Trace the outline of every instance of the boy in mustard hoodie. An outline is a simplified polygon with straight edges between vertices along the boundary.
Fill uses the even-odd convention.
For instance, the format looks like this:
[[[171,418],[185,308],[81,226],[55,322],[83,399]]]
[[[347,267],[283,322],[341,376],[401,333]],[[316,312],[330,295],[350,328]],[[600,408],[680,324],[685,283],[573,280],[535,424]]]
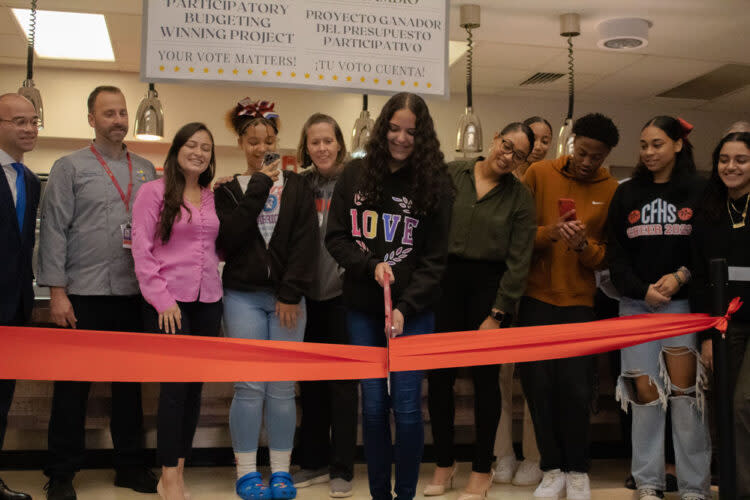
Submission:
[[[575,135],[573,155],[532,164],[525,175],[524,181],[534,197],[537,217],[537,230],[527,290],[519,305],[519,326],[526,326],[594,321],[593,301],[596,289],[594,272],[603,267],[606,248],[604,228],[610,201],[619,183],[601,165],[619,141],[619,132],[610,118],[597,113],[583,116],[574,123],[573,131]],[[521,380],[531,413],[541,457],[540,468],[545,472],[542,480],[533,497],[556,499],[566,496],[570,500],[590,500],[589,474],[590,461],[589,453],[590,407],[593,383],[593,357],[581,357],[524,363],[519,365]],[[560,215],[559,199],[575,200],[575,208]]]

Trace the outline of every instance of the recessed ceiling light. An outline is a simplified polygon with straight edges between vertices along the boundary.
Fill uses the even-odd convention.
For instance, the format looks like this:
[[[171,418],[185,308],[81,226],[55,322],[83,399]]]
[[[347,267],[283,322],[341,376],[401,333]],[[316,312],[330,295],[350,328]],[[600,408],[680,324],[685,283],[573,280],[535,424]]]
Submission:
[[[114,61],[115,59],[104,16],[99,14],[37,10],[36,15],[36,28],[34,36],[34,45],[36,54],[42,58],[105,61]],[[30,10],[13,8],[13,12],[28,40],[29,34]]]
[[[648,37],[649,29],[652,25],[651,21],[645,19],[635,18],[619,18],[602,21],[597,27],[600,35],[597,43],[598,47],[609,50],[615,50],[624,51],[645,48],[648,44]]]

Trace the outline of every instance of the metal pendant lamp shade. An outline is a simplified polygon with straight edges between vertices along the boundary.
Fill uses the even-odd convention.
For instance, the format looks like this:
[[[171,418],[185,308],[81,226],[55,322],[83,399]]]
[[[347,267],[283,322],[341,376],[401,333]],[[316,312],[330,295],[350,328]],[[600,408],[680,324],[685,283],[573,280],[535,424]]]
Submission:
[[[30,23],[27,50],[27,75],[21,86],[18,90],[18,94],[28,99],[33,105],[39,120],[39,129],[44,128],[44,112],[42,98],[40,92],[35,86],[33,79],[33,71],[34,49],[36,26],[36,0],[31,0],[31,6]]]
[[[134,134],[137,139],[148,141],[155,141],[163,139],[164,135],[164,111],[153,83],[150,83],[147,96],[141,102],[137,111],[135,121]]]
[[[466,156],[470,154],[479,154],[482,150],[482,132],[481,123],[478,116],[474,113],[472,105],[472,78],[473,46],[472,29],[480,27],[480,5],[461,5],[460,10],[461,16],[460,25],[467,31],[468,50],[466,54],[466,77],[467,103],[464,114],[459,117],[455,152],[462,152]]]
[[[580,16],[575,13],[568,13],[560,16],[560,35],[567,38],[568,48],[569,89],[568,108],[568,112],[563,124],[560,129],[558,136],[556,151],[556,157],[573,154],[573,145],[574,135],[572,132],[573,125],[574,95],[574,56],[572,39],[580,34]]]
[[[18,94],[21,95],[30,101],[33,105],[39,120],[39,129],[42,129],[44,125],[44,112],[42,98],[39,90],[35,87],[33,79],[29,78],[24,81],[18,90]]]
[[[361,158],[366,155],[365,146],[369,140],[374,126],[374,121],[371,117],[368,110],[368,98],[367,94],[363,94],[363,106],[360,115],[356,120],[352,131],[351,154],[351,158]]]

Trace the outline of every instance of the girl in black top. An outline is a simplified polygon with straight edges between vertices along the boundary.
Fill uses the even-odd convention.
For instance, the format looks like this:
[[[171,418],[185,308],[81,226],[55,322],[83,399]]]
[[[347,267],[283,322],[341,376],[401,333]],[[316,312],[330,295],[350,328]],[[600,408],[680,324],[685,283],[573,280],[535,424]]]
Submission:
[[[750,132],[738,132],[729,134],[720,141],[713,154],[713,167],[701,208],[698,215],[692,240],[694,253],[694,282],[691,288],[691,303],[697,312],[711,313],[708,272],[710,260],[718,258],[726,259],[728,266],[745,270],[744,276],[736,271],[730,272],[727,297],[741,297],[745,305],[733,315],[728,328],[730,388],[734,396],[733,403],[736,463],[737,498],[750,498],[750,306],[750,277],[746,274],[750,266],[750,218],[748,214],[748,202],[750,190]],[[707,368],[712,368],[713,356],[711,340],[706,333],[702,338],[702,358]]]
[[[393,318],[391,336],[434,332],[433,308],[439,294],[439,285],[446,261],[452,201],[452,189],[431,116],[424,100],[415,94],[399,93],[388,100],[377,119],[364,159],[352,161],[344,170],[334,190],[327,227],[326,246],[333,258],[345,269],[344,295],[349,333],[354,345],[385,346],[383,285],[387,279],[392,285]],[[362,380],[363,435],[371,495],[376,500],[392,499],[391,465],[395,457],[397,499],[408,500],[415,496],[424,440],[421,404],[422,371],[406,371],[391,374],[391,394],[388,398],[386,379]],[[395,417],[396,429],[395,449],[391,444],[389,415],[392,408]]]
[[[246,171],[215,190],[215,205],[220,224],[217,244],[225,254],[226,264],[223,271],[224,301],[224,331],[228,337],[263,340],[302,341],[306,324],[305,296],[313,280],[319,244],[318,224],[311,189],[302,177],[290,171],[280,172],[278,156],[266,156],[276,150],[279,122],[273,103],[252,101],[248,97],[239,102],[227,115],[246,159]],[[296,424],[294,381],[258,382],[235,382],[235,392],[230,411],[230,428],[237,467],[236,493],[243,499],[293,498],[297,495],[289,470],[291,453]],[[270,487],[264,484],[256,466],[256,455],[264,407],[266,412],[271,469]]]
[[[689,237],[693,228],[694,216],[703,188],[703,181],[697,176],[690,143],[686,138],[692,126],[683,121],[667,116],[656,116],[643,127],[640,140],[640,160],[631,179],[619,186],[612,200],[608,217],[609,235],[608,256],[612,281],[620,293],[620,316],[655,312],[670,313],[689,312],[687,287],[692,269]],[[689,334],[624,348],[621,352],[622,370],[616,393],[625,410],[629,404],[632,412],[632,471],[640,497],[650,500],[662,497],[665,488],[664,439],[667,404],[671,409],[678,485],[682,498],[706,498],[709,493],[710,442],[704,414],[703,373],[697,358],[697,334]]]

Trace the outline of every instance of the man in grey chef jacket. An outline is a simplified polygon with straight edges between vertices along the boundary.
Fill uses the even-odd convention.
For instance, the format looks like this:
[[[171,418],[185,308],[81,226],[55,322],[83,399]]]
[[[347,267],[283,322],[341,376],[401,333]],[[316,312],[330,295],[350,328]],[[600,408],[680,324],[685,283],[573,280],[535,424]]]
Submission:
[[[57,160],[51,169],[42,204],[38,284],[50,287],[52,321],[59,326],[75,329],[111,331],[141,331],[141,299],[130,248],[130,227],[132,205],[140,185],[155,179],[155,169],[149,161],[130,152],[123,142],[128,130],[128,114],[124,95],[117,87],[101,86],[93,90],[88,99],[88,121],[96,136],[90,145]],[[85,420],[90,382],[56,381],[55,386],[48,435],[49,460],[44,471],[49,478],[46,488],[48,500],[76,500],[72,479],[83,463],[85,448]],[[155,493],[157,481],[152,471],[143,466],[143,421],[140,383],[113,382],[112,387],[111,433],[114,446],[115,485],[146,493]]]

